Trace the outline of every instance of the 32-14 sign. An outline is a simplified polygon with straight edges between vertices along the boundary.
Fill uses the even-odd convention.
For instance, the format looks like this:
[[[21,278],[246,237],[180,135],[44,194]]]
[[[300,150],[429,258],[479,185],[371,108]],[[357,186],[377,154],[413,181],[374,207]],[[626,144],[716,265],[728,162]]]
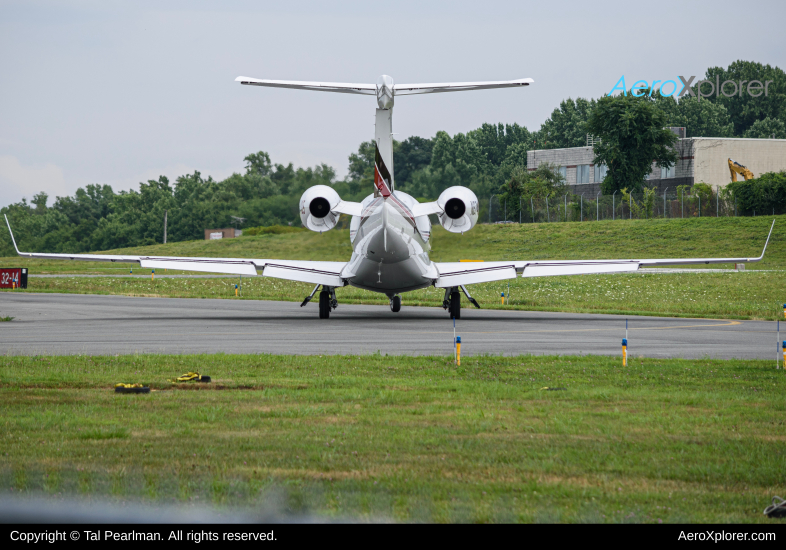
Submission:
[[[26,268],[0,268],[0,288],[27,288],[27,277],[28,273]]]

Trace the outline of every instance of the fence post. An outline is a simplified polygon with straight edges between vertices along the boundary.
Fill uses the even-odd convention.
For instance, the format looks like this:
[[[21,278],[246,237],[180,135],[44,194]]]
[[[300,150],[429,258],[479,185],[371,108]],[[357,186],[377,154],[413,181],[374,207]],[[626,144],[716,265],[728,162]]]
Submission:
[[[719,217],[719,187],[717,187],[716,190],[716,218]]]
[[[667,217],[666,212],[666,195],[668,188],[668,186],[667,186],[664,191],[664,218],[666,218]]]
[[[629,195],[629,219],[632,219],[632,191]]]
[[[596,221],[599,221],[599,195],[600,195],[602,191],[599,191],[596,196]]]
[[[684,218],[684,189],[682,189],[681,206],[681,218]]]
[[[493,195],[490,196],[489,207],[489,223],[491,223],[491,212]]]
[[[699,210],[698,208],[699,217],[701,217],[701,203],[700,196],[698,193],[697,195],[699,202]]]
[[[534,207],[533,200],[533,196],[531,196],[531,201],[532,217],[533,223],[535,222]]]
[[[567,214],[567,202],[566,197],[567,199],[567,194],[565,194],[564,199],[565,218],[566,223],[568,221]]]
[[[613,216],[613,220],[615,220],[615,197],[617,190],[615,190],[613,194],[613,207],[612,212]]]
[[[546,194],[545,201],[546,199],[547,213],[547,222],[550,222],[550,215],[549,208],[548,197]]]
[[[580,205],[580,221],[583,222],[583,195],[584,193],[581,194]]]

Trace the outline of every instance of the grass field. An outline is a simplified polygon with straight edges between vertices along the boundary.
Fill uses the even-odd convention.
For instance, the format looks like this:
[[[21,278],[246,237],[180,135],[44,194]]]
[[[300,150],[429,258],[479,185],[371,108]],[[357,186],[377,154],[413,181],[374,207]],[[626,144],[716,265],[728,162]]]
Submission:
[[[509,282],[474,285],[470,290],[485,308],[500,308],[501,291],[512,298],[505,308],[555,311],[753,319],[775,319],[781,314],[786,295],[786,216],[779,216],[765,259],[760,264],[749,264],[746,273],[695,273],[649,274],[645,272],[623,275],[517,279]],[[707,218],[683,220],[621,220],[612,222],[488,225],[480,225],[465,235],[453,235],[435,226],[432,256],[436,261],[454,261],[460,259],[564,259],[649,257],[759,256],[772,218],[754,218]],[[30,278],[27,291],[119,294],[141,296],[212,298],[234,298],[237,279],[136,279],[110,276],[129,273],[130,266],[101,263],[49,261],[6,258],[0,265],[18,265],[29,268],[32,274],[104,274],[106,278],[72,278],[50,279]],[[347,230],[320,234],[305,231],[281,235],[264,235],[217,241],[196,241],[114,251],[118,253],[162,255],[340,260],[348,258],[351,252]],[[243,281],[243,299],[258,299],[300,301],[312,290],[309,285],[262,278],[248,278]],[[387,304],[385,296],[349,287],[337,290],[342,303]],[[403,295],[403,305],[441,305],[443,293],[433,288]],[[136,274],[151,272],[137,268]]]
[[[786,466],[785,375],[768,361],[670,360],[633,359],[626,369],[616,357],[471,357],[458,368],[444,358],[417,357],[173,356],[132,356],[110,357],[0,357],[0,454],[0,489],[14,494],[75,495],[123,502],[144,501],[248,507],[279,494],[286,512],[310,511],[331,516],[409,521],[716,522],[769,522],[761,513],[772,495],[786,492],[783,473]],[[191,369],[213,376],[214,384],[202,387],[172,384],[166,380]],[[156,391],[148,395],[117,395],[111,391],[115,382],[149,382]]]

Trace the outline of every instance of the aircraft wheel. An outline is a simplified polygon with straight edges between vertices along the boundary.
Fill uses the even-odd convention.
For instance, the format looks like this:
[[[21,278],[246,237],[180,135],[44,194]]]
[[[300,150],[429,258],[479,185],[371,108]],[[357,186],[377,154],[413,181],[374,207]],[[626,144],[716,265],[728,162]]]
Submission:
[[[319,295],[319,319],[325,319],[329,318],[331,306],[330,301],[330,292],[322,290]]]
[[[456,319],[460,319],[460,295],[457,291],[450,294],[450,317]]]
[[[390,308],[392,312],[399,312],[401,308],[401,297],[398,295],[394,295],[390,300]]]

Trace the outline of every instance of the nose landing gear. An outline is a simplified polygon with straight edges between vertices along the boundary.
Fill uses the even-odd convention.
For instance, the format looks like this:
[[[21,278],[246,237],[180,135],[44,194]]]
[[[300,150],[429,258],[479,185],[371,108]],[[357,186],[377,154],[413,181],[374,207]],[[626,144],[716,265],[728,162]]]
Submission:
[[[399,312],[401,308],[401,298],[399,295],[395,295],[390,298],[390,308],[392,312]]]

